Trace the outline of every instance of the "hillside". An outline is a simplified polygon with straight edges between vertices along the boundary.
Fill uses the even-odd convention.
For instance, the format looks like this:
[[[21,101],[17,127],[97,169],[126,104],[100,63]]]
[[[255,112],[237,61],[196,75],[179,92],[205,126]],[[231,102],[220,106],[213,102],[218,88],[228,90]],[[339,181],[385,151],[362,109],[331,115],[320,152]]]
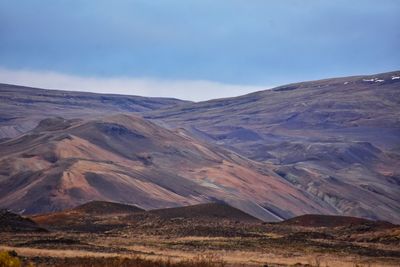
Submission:
[[[11,125],[21,130],[5,136],[18,136],[0,140],[0,206],[25,214],[31,214],[64,210],[94,200],[99,200],[131,204],[146,209],[174,207],[221,201],[263,220],[274,221],[305,214],[344,215],[398,223],[400,219],[400,149],[400,71],[376,75],[339,78],[293,84],[238,97],[195,103],[185,103],[179,100],[116,96],[4,86],[1,92],[3,116],[0,125]],[[22,127],[21,120],[26,121],[30,127]],[[143,113],[146,119],[130,113]],[[8,117],[11,113],[15,114],[15,120]]]
[[[85,214],[91,214],[95,215],[100,214],[98,215],[105,214],[110,214],[129,213],[140,212],[144,211],[144,210],[135,206],[118,203],[102,201],[91,201],[89,202],[81,205],[72,209],[72,211]]]
[[[219,203],[213,203],[201,204],[172,208],[158,209],[145,211],[134,206],[102,201],[93,201],[74,208],[52,213],[42,214],[32,216],[31,219],[40,225],[52,230],[93,232],[116,231],[122,229],[127,229],[140,233],[145,233],[150,224],[152,231],[172,230],[178,234],[180,233],[175,229],[185,229],[181,231],[188,233],[197,225],[200,231],[210,229],[215,233],[218,232],[218,226],[223,227],[233,224],[261,224],[260,220],[226,204]]]
[[[99,200],[132,204],[145,209],[165,208],[211,202],[217,200],[225,202],[263,220],[278,220],[289,217],[293,214],[314,213],[331,213],[335,211],[317,202],[262,165],[242,157],[235,153],[196,140],[187,135],[185,131],[170,131],[133,115],[115,115],[95,120],[70,120],[59,118],[51,118],[41,121],[36,128],[19,137],[0,143],[0,206],[25,214],[31,214],[56,211],[74,207],[92,200]]]
[[[10,138],[18,136],[34,128],[43,119],[47,118],[49,114],[66,118],[90,118],[99,117],[115,113],[128,112],[139,113],[164,107],[187,103],[187,101],[169,98],[156,98],[107,94],[102,94],[42,89],[6,84],[0,84],[0,138]]]
[[[91,201],[73,208],[55,212],[36,215],[32,216],[31,219],[38,224],[51,230],[55,229],[69,231],[77,231],[100,232],[121,227],[121,226],[127,224],[122,220],[114,219],[126,215],[145,212],[145,210],[132,205],[128,205],[114,202],[102,201]]]
[[[265,163],[269,168],[293,185],[313,197],[318,201],[327,203],[337,214],[400,222],[400,173],[398,167],[400,163],[400,82],[400,71],[369,76],[347,77],[291,84],[238,97],[213,100],[199,103],[191,103],[180,106],[147,113],[145,117],[170,128],[184,128],[194,136],[203,140],[223,146],[256,161]]]
[[[188,219],[212,221],[225,220],[245,222],[259,222],[259,220],[237,209],[225,204],[221,203],[207,203],[205,204],[200,204],[191,206],[163,209],[151,210],[147,213],[152,214],[164,219],[172,219],[176,218],[183,219]]]
[[[0,232],[10,232],[14,233],[19,232],[42,232],[46,231],[46,230],[40,227],[32,220],[28,218],[25,218],[17,214],[15,214],[7,210],[2,209],[1,211],[0,209]]]

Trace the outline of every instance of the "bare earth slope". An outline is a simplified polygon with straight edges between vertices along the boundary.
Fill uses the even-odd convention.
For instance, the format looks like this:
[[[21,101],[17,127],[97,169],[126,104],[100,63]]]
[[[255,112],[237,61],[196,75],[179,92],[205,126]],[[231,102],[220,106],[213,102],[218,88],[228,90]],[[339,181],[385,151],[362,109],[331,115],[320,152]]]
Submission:
[[[66,118],[80,118],[99,117],[113,113],[129,112],[140,113],[146,111],[158,109],[163,107],[172,106],[188,102],[170,98],[153,98],[147,97],[89,93],[40,89],[14,85],[0,84],[0,138],[6,138],[15,137],[34,128],[40,120],[47,118],[49,114]]]
[[[288,85],[239,97],[195,103],[183,103],[179,100],[116,96],[32,89],[5,85],[2,90],[0,127],[4,137],[17,137],[0,140],[0,206],[27,214],[66,209],[93,200],[102,200],[133,204],[146,209],[161,208],[210,202],[220,200],[264,220],[278,220],[309,213],[318,214],[344,215],[400,222],[400,148],[400,71],[378,75],[330,79]],[[174,130],[168,130],[141,118],[129,115],[105,116],[105,114],[121,112],[146,112],[146,117]]]
[[[60,118],[51,118],[41,121],[35,129],[19,137],[0,142],[0,206],[9,208],[15,211],[30,214],[62,210],[93,200],[101,200],[132,204],[145,209],[171,207],[209,202],[217,200],[223,201],[252,215],[264,220],[277,220],[299,214],[310,213],[332,213],[334,210],[293,186],[283,178],[267,169],[264,165],[249,160],[229,151],[195,140],[182,131],[173,132],[132,115],[116,115],[94,120],[68,120]]]
[[[254,160],[265,163],[279,175],[295,186],[327,204],[339,214],[400,222],[400,139],[400,71],[369,76],[339,78],[292,84],[233,98],[220,99],[197,103],[186,104],[179,107],[152,112],[145,117],[172,128],[183,127],[196,137],[225,146]]]

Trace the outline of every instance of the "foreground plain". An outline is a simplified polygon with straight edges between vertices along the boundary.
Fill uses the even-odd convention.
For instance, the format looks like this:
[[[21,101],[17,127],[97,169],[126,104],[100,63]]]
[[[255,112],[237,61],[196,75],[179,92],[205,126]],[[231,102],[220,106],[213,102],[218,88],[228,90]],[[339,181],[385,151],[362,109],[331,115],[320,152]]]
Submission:
[[[212,203],[180,208],[145,211],[133,208],[129,209],[114,203],[94,202],[71,210],[30,217],[41,228],[36,230],[22,228],[2,233],[0,239],[0,250],[16,252],[23,262],[30,262],[39,266],[92,266],[93,264],[101,266],[136,266],[131,262],[143,259],[142,266],[192,266],[243,266],[400,266],[400,227],[386,222],[377,222],[350,217],[311,215],[302,216],[279,223],[266,223],[224,204]],[[154,265],[145,265],[146,260]]]

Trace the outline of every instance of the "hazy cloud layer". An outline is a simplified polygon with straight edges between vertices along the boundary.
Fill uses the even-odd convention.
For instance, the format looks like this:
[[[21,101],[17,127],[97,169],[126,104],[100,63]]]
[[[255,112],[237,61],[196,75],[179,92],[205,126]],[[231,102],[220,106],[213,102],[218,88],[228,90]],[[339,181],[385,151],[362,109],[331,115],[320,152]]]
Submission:
[[[199,0],[195,1],[177,0],[154,1],[150,0],[77,0],[71,1],[35,0],[4,1],[0,2],[0,65],[10,69],[48,70],[80,76],[111,77],[153,77],[164,80],[207,80],[230,84],[268,85],[339,76],[384,72],[400,68],[400,36],[399,32],[400,18],[400,0],[394,0],[222,0]],[[215,97],[204,95],[201,99]]]
[[[242,95],[243,94],[270,88],[272,86],[250,86],[227,84],[217,82],[201,80],[166,80],[146,78],[137,79],[120,77],[112,78],[84,77],[53,72],[38,71],[12,70],[0,68],[0,83],[4,83],[21,85],[49,89],[55,89],[75,91],[86,91],[90,92],[135,95],[157,97],[171,97],[188,100],[197,101],[225,97]]]

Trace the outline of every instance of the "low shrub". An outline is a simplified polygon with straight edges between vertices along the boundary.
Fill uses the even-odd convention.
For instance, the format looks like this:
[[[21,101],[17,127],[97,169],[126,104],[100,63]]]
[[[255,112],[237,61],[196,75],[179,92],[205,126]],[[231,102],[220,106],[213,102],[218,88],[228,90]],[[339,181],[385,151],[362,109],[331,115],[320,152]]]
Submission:
[[[17,256],[15,252],[0,251],[0,267],[21,267],[21,265],[22,265],[20,260]]]
[[[170,259],[147,259],[139,256],[131,258],[123,257],[68,257],[64,258],[48,257],[38,257],[32,258],[36,265],[28,265],[31,266],[35,266],[39,267],[44,266],[63,267],[67,266],[82,267],[223,267],[226,265],[222,258],[211,254],[207,254],[205,255],[200,255],[192,259],[173,261]],[[0,267],[23,267],[25,266],[18,261],[18,265],[0,265]]]

